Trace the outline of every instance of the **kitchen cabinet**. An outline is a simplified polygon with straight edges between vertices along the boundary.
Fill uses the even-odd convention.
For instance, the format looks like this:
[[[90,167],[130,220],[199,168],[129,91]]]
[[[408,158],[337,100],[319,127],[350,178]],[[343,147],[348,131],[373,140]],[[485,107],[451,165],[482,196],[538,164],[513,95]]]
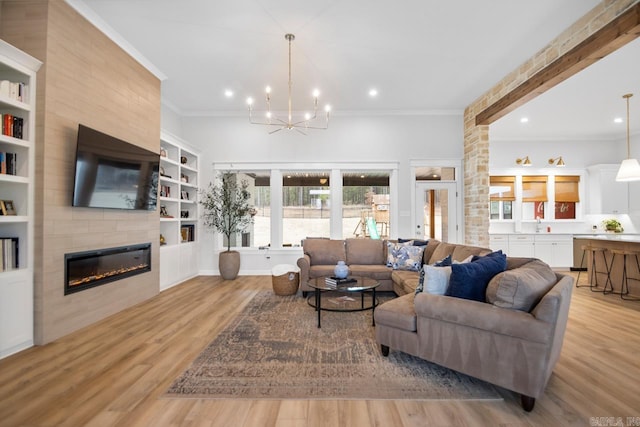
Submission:
[[[627,214],[629,211],[629,184],[626,182],[617,182],[615,179],[619,166],[616,164],[600,164],[587,167],[589,174],[589,190],[588,192],[590,199],[589,205],[591,214]]]

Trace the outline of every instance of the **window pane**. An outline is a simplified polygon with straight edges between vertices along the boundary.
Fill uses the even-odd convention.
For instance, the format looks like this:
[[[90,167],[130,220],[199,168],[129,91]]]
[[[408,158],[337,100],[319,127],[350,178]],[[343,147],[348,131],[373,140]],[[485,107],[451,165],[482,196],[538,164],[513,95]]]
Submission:
[[[576,211],[575,206],[577,205],[573,202],[555,202],[555,219],[576,219]]]
[[[440,181],[442,180],[451,181],[455,180],[455,167],[418,167],[416,170],[416,181]]]
[[[246,230],[231,237],[231,246],[236,247],[253,247],[268,246],[270,243],[270,171],[261,171],[259,172],[239,172],[235,173],[237,181],[245,180],[249,183],[248,190],[252,196],[249,203],[255,207],[256,211],[253,224],[249,225]]]
[[[512,219],[513,219],[512,212],[512,202],[510,201],[504,201],[503,204],[503,219],[507,220]]]
[[[297,171],[283,173],[283,246],[296,246],[301,245],[301,241],[308,237],[330,237],[330,191],[329,172],[305,172]]]
[[[374,172],[368,171],[366,172],[348,172],[343,174],[343,205],[342,209],[343,227],[343,238],[357,237],[378,238],[388,238],[390,225],[389,216],[389,172]]]
[[[490,219],[500,219],[500,202],[498,201],[490,201]]]

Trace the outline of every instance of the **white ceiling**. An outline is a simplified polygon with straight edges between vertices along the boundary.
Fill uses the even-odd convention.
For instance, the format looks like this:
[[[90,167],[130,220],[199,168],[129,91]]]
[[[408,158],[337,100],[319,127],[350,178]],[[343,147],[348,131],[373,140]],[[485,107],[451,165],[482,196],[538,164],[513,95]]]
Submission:
[[[310,106],[311,90],[316,87],[321,90],[321,104],[330,103],[335,114],[462,113],[463,109],[597,4],[599,0],[462,0],[451,2],[436,0],[404,0],[396,2],[377,0],[233,0],[66,0],[73,6],[103,21],[167,77],[162,84],[163,102],[182,115],[234,115],[246,113],[246,96],[254,96],[260,108],[265,85],[272,86],[272,109],[286,110],[287,74],[287,44],[283,34],[293,32],[293,108],[300,111]],[[636,90],[638,105],[631,110],[640,113],[640,42],[635,42],[629,59],[623,49],[614,55],[626,63],[623,67],[616,61],[601,61],[601,71],[594,66],[491,126],[492,138],[532,137],[549,133],[560,135],[614,135],[620,132],[620,125],[614,128],[609,123],[614,115],[625,115],[622,94]],[[531,119],[525,133],[511,122],[525,112]],[[374,99],[368,96],[369,88],[376,88],[380,94]],[[234,91],[234,98],[224,97],[226,88]],[[627,76],[621,77],[620,70],[628,70]]]

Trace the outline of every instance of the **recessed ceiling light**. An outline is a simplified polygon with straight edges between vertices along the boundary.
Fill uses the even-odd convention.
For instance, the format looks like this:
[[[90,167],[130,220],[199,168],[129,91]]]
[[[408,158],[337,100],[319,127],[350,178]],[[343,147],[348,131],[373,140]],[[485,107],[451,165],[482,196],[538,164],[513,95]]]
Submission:
[[[375,97],[379,94],[378,93],[377,89],[373,88],[369,90],[369,96],[371,97]]]
[[[521,123],[527,123],[529,121],[528,117],[522,117],[520,120]]]
[[[230,98],[232,98],[234,96],[234,92],[232,90],[228,89],[227,88],[224,92],[225,97]]]
[[[623,123],[623,119],[619,117],[618,117],[614,119],[614,123]]]

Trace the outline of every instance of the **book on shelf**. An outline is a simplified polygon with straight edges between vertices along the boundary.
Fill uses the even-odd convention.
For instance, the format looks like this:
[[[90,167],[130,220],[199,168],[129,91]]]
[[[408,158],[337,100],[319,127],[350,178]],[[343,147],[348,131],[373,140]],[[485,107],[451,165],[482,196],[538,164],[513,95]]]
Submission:
[[[182,242],[191,242],[195,240],[195,226],[192,224],[186,224],[181,226],[181,236]]]
[[[0,80],[0,94],[8,98],[18,101],[24,102],[27,98],[27,92],[26,94],[27,85],[22,82],[14,82],[7,80]]]
[[[6,152],[0,152],[0,174],[16,175],[17,167],[16,165],[17,155],[16,153]]]
[[[8,271],[18,269],[20,265],[18,255],[19,254],[18,249],[19,248],[18,244],[19,240],[16,236],[12,238],[0,238],[0,271]]]
[[[20,139],[23,139],[23,132],[24,122],[23,118],[9,114],[3,113],[1,116],[2,130],[2,134],[8,136]]]

